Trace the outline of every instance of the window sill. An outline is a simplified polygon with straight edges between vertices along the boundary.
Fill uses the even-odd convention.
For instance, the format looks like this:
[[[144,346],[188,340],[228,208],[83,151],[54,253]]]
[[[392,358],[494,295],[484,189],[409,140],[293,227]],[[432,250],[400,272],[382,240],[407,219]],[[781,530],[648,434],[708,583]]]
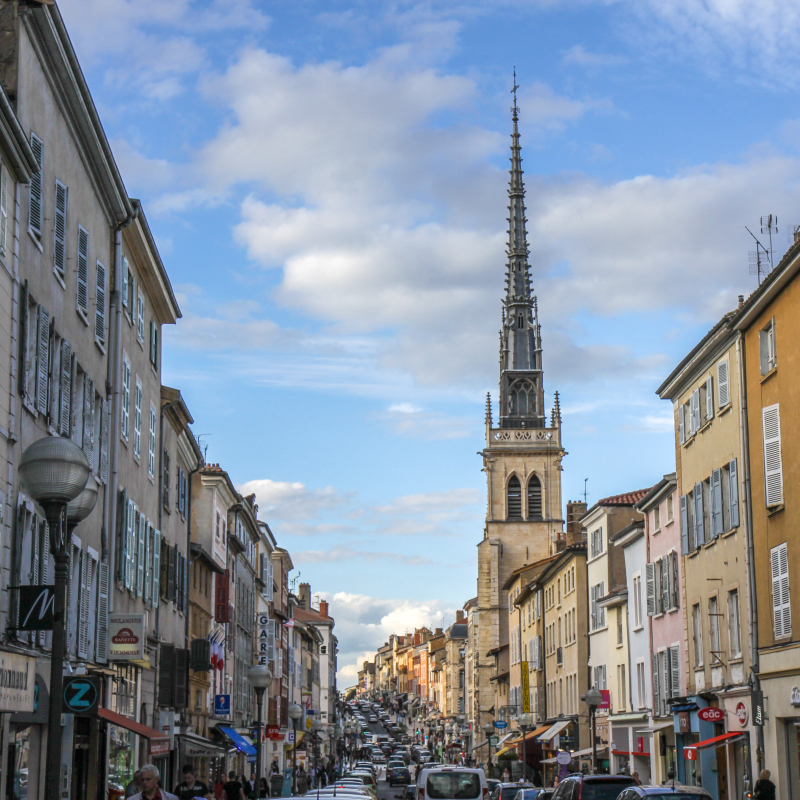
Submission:
[[[739,655],[735,657],[731,657],[728,662],[729,665],[734,664],[739,664],[743,663],[743,655]]]
[[[661,527],[658,528],[653,530],[652,534],[655,535],[657,535],[661,533]]]
[[[738,532],[738,527],[735,527],[721,534],[719,538],[727,538],[733,535]]]
[[[785,504],[781,502],[781,504],[767,508],[767,516],[771,517],[785,510]]]
[[[28,234],[36,247],[37,247],[39,251],[43,253],[43,246],[40,237],[34,232],[32,228],[28,227],[27,230]]]
[[[719,417],[723,416],[732,410],[732,403],[728,402],[724,407],[718,409],[717,413]]]
[[[711,548],[711,547],[716,545],[718,537],[714,537],[709,541],[703,544],[703,546],[702,546],[704,550]]]
[[[139,345],[143,353],[144,349],[144,343],[143,339],[137,336],[137,342]]]
[[[760,377],[760,383],[763,384],[769,380],[776,374],[777,370],[777,365],[768,372],[764,374]]]
[[[644,626],[640,624],[632,629],[633,633],[634,632],[642,631],[644,628]]]
[[[668,528],[674,525],[674,517],[673,519],[669,519],[665,524],[664,527],[667,528]]]

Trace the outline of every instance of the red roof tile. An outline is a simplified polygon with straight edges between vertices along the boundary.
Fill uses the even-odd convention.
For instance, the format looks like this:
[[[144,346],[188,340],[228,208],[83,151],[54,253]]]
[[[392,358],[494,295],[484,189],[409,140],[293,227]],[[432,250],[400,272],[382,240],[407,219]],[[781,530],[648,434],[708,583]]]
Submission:
[[[295,608],[293,611],[293,617],[298,620],[304,622],[311,622],[328,621],[332,619],[331,617],[325,617],[316,611],[310,611],[300,608]]]
[[[597,505],[624,506],[632,506],[638,502],[649,493],[652,487],[605,498],[598,501]]]

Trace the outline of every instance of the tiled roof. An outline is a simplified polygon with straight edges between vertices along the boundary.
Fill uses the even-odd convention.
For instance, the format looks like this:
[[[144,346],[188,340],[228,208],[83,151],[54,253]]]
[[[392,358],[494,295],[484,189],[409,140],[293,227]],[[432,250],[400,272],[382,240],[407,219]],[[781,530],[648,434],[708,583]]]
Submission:
[[[651,488],[647,488],[605,498],[598,501],[597,505],[620,506],[632,506],[648,494]]]
[[[300,608],[295,608],[293,612],[293,618],[303,622],[312,622],[329,621],[333,618],[322,616],[319,612],[311,610],[312,611]]]

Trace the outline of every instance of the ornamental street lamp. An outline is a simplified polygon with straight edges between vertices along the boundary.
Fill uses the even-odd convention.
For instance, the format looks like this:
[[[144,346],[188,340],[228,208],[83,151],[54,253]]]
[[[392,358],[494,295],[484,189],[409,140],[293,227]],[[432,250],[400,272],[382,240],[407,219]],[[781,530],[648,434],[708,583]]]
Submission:
[[[493,723],[487,723],[482,727],[487,737],[488,753],[488,764],[490,776],[492,775],[491,746],[491,737],[494,732],[494,727]]]
[[[601,692],[596,687],[591,687],[582,698],[586,703],[589,708],[591,719],[592,741],[592,773],[597,775],[597,755],[596,732],[596,712],[598,707],[602,704],[603,700]]]
[[[294,731],[294,737],[292,759],[292,794],[294,797],[297,793],[296,768],[297,733],[297,723],[302,716],[302,708],[297,704],[293,704],[289,706],[287,713],[292,722]]]
[[[521,779],[525,779],[527,767],[526,738],[528,729],[533,725],[533,716],[529,713],[524,713],[518,717],[518,724],[522,732],[523,757],[522,762],[522,774]]]
[[[62,714],[63,664],[66,651],[66,599],[69,582],[69,564],[67,506],[75,501],[68,518],[73,527],[90,514],[97,500],[97,485],[86,486],[92,471],[82,450],[71,439],[60,437],[44,437],[31,444],[23,453],[18,466],[23,488],[27,494],[43,508],[49,528],[51,551],[55,564],[48,737],[45,779],[45,800],[58,800],[60,793],[62,746],[62,729],[59,723]]]
[[[255,792],[259,792],[262,765],[262,723],[263,697],[266,689],[268,689],[273,680],[272,673],[266,665],[258,664],[251,667],[247,676],[249,682],[254,689],[256,694],[257,706],[257,730],[255,784]]]

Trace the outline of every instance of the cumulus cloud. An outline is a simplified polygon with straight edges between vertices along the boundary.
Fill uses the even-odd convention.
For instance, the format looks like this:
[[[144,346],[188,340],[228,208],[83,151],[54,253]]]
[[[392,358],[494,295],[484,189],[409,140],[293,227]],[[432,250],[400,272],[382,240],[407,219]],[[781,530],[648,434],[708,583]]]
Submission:
[[[310,489],[301,482],[276,481],[269,479],[260,479],[246,482],[237,488],[242,495],[256,494],[260,517],[268,521],[277,520],[292,520],[318,518],[322,512],[339,507],[347,501],[347,495],[341,495],[332,486],[319,489]]]

